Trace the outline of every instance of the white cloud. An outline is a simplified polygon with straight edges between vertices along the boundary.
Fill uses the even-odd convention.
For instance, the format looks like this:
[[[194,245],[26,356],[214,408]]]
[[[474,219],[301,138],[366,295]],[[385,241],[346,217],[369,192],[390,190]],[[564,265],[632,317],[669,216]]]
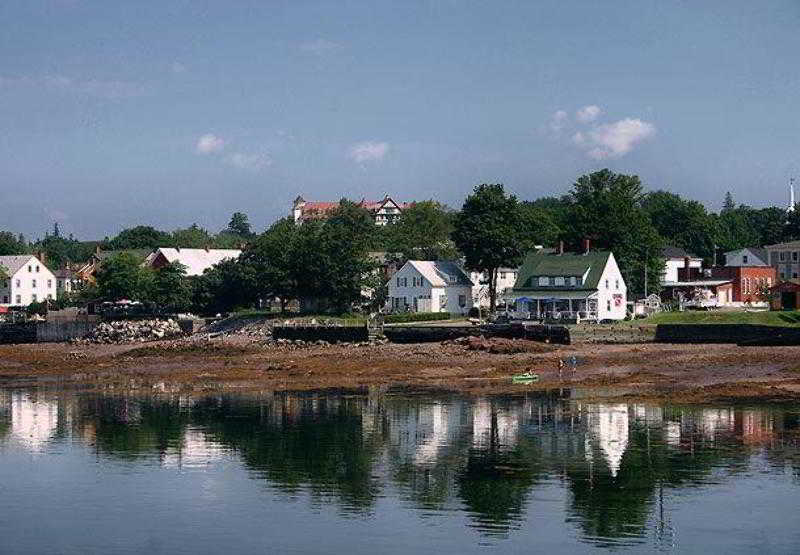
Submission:
[[[301,43],[299,47],[301,51],[321,56],[322,55],[338,49],[341,45],[335,42],[320,38],[313,40]]]
[[[384,142],[379,142],[367,141],[352,145],[348,152],[348,157],[357,163],[361,164],[370,161],[380,161],[385,157],[389,149],[388,143]]]
[[[596,105],[587,105],[577,111],[575,116],[577,121],[581,123],[590,123],[596,120],[600,116],[602,112],[601,108]]]
[[[579,146],[587,149],[587,153],[590,158],[597,160],[620,157],[628,153],[640,143],[652,137],[656,133],[655,125],[638,119],[626,118],[613,123],[600,125],[587,132],[588,136],[584,137]]]
[[[551,116],[549,126],[550,129],[553,133],[558,134],[565,128],[568,123],[568,115],[566,111],[562,110],[558,110]]]
[[[266,154],[247,154],[236,152],[225,158],[226,163],[239,169],[249,171],[259,171],[271,165],[273,160]]]
[[[182,74],[186,72],[187,71],[187,67],[183,64],[180,62],[176,61],[171,64],[171,70],[173,74]]]
[[[195,148],[197,153],[204,155],[219,152],[225,147],[225,141],[221,138],[209,133],[201,136],[198,140]]]
[[[26,75],[18,77],[0,77],[0,86],[34,87],[78,95],[113,100],[137,97],[145,95],[150,91],[149,87],[141,83],[120,80],[88,79],[75,78],[57,74],[41,76],[34,76]]]

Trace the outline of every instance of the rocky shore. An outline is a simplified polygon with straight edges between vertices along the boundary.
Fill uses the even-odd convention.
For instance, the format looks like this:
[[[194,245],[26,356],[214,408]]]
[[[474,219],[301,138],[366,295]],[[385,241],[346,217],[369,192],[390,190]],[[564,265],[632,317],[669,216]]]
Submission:
[[[103,390],[205,393],[219,391],[297,390],[329,388],[360,388],[395,386],[441,389],[465,393],[523,393],[532,389],[578,387],[602,398],[653,399],[681,402],[745,401],[749,400],[800,401],[800,347],[737,347],[733,345],[675,345],[665,344],[556,346],[521,340],[489,339],[477,337],[439,343],[391,345],[382,341],[339,344],[272,339],[268,332],[216,332],[159,340],[156,335],[176,332],[174,328],[140,322],[134,332],[113,327],[98,333],[97,342],[0,346],[0,380],[7,385],[55,384]],[[526,370],[538,374],[540,379],[532,384],[514,384],[510,377]],[[124,339],[121,343],[111,340],[117,333]],[[144,337],[157,339],[144,344],[138,341]]]

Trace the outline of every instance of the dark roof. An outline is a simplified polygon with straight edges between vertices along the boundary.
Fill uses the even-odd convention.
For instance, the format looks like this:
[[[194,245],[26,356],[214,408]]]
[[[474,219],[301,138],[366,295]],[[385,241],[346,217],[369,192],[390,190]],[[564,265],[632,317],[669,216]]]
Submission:
[[[565,276],[583,276],[588,270],[588,274],[585,280],[580,286],[572,287],[558,287],[557,289],[593,290],[597,288],[604,269],[611,255],[610,251],[591,251],[586,254],[567,253],[561,254],[533,251],[528,254],[521,268],[513,290],[545,290],[554,289],[553,286],[539,286],[538,281],[534,279],[540,276]]]
[[[665,246],[662,251],[662,256],[667,259],[678,258],[682,259],[686,257],[693,258],[700,258],[695,255],[689,253],[684,249],[680,247],[672,246]]]

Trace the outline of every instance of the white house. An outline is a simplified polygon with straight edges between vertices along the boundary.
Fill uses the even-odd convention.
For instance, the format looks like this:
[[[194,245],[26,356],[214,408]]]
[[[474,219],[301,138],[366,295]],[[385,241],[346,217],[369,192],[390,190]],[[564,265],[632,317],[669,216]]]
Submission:
[[[473,283],[469,276],[457,263],[448,261],[431,261],[409,260],[393,275],[388,284],[387,309],[396,311],[433,312],[445,312],[462,315],[467,314],[472,306]]]
[[[702,268],[702,259],[690,254],[683,249],[676,247],[665,247],[661,253],[665,260],[665,265],[662,277],[662,283],[671,283],[678,282],[678,269],[685,268],[687,259],[689,259],[689,268]]]
[[[143,264],[154,268],[160,268],[169,263],[179,263],[186,267],[186,276],[198,276],[203,274],[206,270],[223,261],[238,258],[242,251],[237,249],[208,249],[186,248],[159,248],[150,254],[145,260]]]
[[[40,302],[46,299],[56,300],[57,296],[56,276],[34,255],[13,255],[11,256],[0,256],[0,301],[2,306],[26,306],[34,302]]]
[[[627,288],[613,254],[607,251],[589,251],[583,254],[548,252],[538,250],[529,253],[520,269],[516,284],[510,293],[506,295],[507,302],[515,303],[517,311],[529,313],[532,319],[574,319],[598,321],[624,319],[626,315]]]
[[[479,306],[482,308],[488,308],[490,304],[488,277],[485,272],[476,272],[472,271],[469,275],[474,284],[473,289],[473,306]],[[518,268],[499,268],[497,272],[497,281],[496,286],[497,294],[497,298],[500,299],[513,288],[516,282],[519,270]]]

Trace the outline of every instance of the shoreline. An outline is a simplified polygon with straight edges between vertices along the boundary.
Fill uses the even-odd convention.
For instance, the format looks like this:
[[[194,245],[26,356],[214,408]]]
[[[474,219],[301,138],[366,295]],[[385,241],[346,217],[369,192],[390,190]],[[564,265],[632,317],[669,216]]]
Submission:
[[[171,393],[192,394],[329,389],[353,390],[374,387],[401,387],[442,390],[475,395],[520,393],[563,388],[580,388],[582,395],[601,399],[685,403],[744,402],[800,402],[800,347],[740,347],[730,344],[685,345],[656,343],[552,345],[522,340],[506,341],[499,353],[472,349],[467,345],[450,342],[441,343],[319,346],[268,345],[262,340],[238,334],[212,339],[190,338],[131,344],[37,344],[0,346],[0,387],[50,385],[119,393]],[[539,380],[530,384],[512,384],[511,376],[528,370],[539,375]],[[573,357],[579,361],[574,373],[567,364],[559,380],[558,360]]]

